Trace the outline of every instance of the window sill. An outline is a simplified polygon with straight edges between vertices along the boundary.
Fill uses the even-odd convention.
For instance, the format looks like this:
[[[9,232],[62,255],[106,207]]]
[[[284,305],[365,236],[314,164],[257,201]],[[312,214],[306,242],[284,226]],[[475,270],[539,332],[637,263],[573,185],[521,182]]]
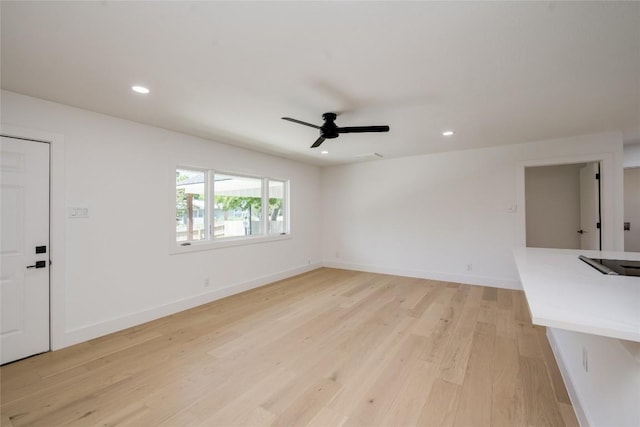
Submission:
[[[182,246],[179,244],[173,243],[169,253],[170,255],[195,252],[220,249],[224,248],[257,244],[277,241],[288,240],[292,238],[291,234],[285,234],[283,235],[275,235],[250,237],[228,238],[221,240],[197,242],[190,242],[190,245]]]

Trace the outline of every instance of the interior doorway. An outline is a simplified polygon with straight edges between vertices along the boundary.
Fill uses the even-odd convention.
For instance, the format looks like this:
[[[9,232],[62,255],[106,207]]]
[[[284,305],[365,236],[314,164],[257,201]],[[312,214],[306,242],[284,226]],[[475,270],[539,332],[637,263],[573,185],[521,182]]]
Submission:
[[[624,250],[627,252],[640,252],[640,167],[624,168]]]
[[[600,250],[602,245],[601,212],[600,161],[582,163],[560,164],[525,167],[525,197],[526,247],[533,247]]]

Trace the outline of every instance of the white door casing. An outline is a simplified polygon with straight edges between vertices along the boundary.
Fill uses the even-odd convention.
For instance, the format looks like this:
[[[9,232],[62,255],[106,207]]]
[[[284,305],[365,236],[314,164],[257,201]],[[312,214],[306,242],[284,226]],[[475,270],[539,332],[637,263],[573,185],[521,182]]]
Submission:
[[[611,251],[624,251],[623,217],[623,208],[622,191],[618,192],[618,187],[621,191],[623,186],[621,162],[614,157],[613,152],[605,152],[603,153],[581,154],[570,155],[552,158],[536,159],[518,162],[516,169],[516,187],[517,207],[516,214],[517,218],[516,245],[520,247],[526,247],[526,229],[527,225],[526,210],[525,171],[526,167],[567,164],[598,162],[600,167],[603,178],[600,183],[600,189],[601,209],[600,213],[601,223],[601,242],[602,250]]]
[[[1,137],[1,177],[0,252],[1,256],[0,283],[0,363],[5,363],[49,350],[50,346],[49,309],[49,254],[49,144],[45,143],[14,138]],[[36,246],[46,247],[46,253],[36,253]]]
[[[600,174],[599,162],[590,162],[580,169],[580,223],[578,233],[580,231],[581,249],[592,250],[600,250],[600,230],[597,226],[600,222],[600,180],[595,176]]]

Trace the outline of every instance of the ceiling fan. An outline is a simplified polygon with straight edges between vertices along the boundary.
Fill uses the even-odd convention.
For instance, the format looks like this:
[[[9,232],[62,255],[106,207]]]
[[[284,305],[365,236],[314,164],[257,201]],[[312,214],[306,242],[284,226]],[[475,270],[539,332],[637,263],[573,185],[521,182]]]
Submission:
[[[311,146],[311,148],[315,148],[319,146],[327,139],[337,138],[342,133],[353,133],[376,132],[388,132],[390,128],[387,126],[366,126],[344,127],[339,127],[334,123],[337,116],[335,113],[327,112],[322,115],[324,122],[323,126],[319,126],[295,119],[287,117],[282,117],[282,119],[307,126],[315,128],[320,130],[320,136]]]

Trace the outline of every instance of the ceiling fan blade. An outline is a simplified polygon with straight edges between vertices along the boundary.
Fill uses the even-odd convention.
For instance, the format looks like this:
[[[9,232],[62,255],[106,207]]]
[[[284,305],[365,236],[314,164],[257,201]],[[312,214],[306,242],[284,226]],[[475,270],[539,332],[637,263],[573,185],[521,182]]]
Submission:
[[[321,136],[311,145],[311,148],[315,148],[321,145],[325,140],[325,138]]]
[[[283,120],[285,120],[303,125],[311,127],[318,129],[320,129],[320,126],[319,126],[302,121],[295,119],[287,117],[282,117]]]
[[[337,133],[354,133],[375,132],[389,132],[389,126],[357,126],[355,127],[341,127],[337,128]]]

